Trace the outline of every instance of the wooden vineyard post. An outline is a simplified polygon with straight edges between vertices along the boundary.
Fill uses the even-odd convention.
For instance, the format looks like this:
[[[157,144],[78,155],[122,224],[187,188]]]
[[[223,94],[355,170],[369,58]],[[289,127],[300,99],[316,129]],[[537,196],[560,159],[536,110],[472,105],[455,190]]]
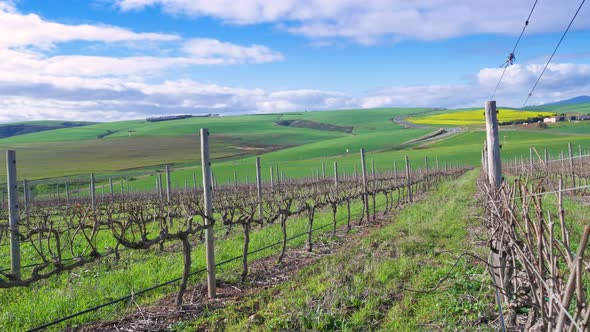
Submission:
[[[90,188],[91,204],[92,210],[95,210],[96,206],[96,194],[95,181],[95,177],[94,173],[91,173],[90,178]]]
[[[372,159],[371,162],[371,176],[372,180],[375,180],[375,166],[374,159]]]
[[[270,170],[270,182],[271,192],[274,192],[274,169],[271,165]]]
[[[364,207],[367,218],[367,222],[370,222],[370,215],[369,204],[368,193],[367,174],[365,157],[365,153],[364,148],[360,148],[361,160],[361,166],[363,186],[364,203]]]
[[[165,168],[166,176],[166,184],[167,184],[166,188],[166,192],[167,202],[170,202],[171,198],[171,182],[170,169],[168,165],[167,164]]]
[[[534,167],[533,151],[533,147],[531,145],[529,148],[529,169],[530,173],[528,173],[532,176],[533,175]]]
[[[196,192],[197,188],[197,176],[196,172],[194,172],[192,173],[193,181],[193,186]]]
[[[425,175],[428,175],[429,171],[429,165],[428,156],[425,156]]]
[[[234,181],[234,186],[237,187],[238,187],[238,182],[237,173],[235,169],[234,169],[233,173]]]
[[[572,144],[568,142],[569,164],[572,181],[572,187],[575,188],[576,186],[575,173],[574,164],[574,160]]]
[[[114,191],[112,178],[109,178],[109,187],[111,199],[111,201],[114,201]]]
[[[280,192],[280,188],[282,180],[280,175],[278,166],[275,166],[275,173],[276,181],[277,191]]]
[[[262,226],[263,220],[263,216],[262,195],[262,182],[260,170],[260,158],[256,156],[256,181],[257,189],[258,209],[259,216]]]
[[[325,179],[326,175],[326,172],[325,161],[322,161],[322,179]]]
[[[206,251],[207,276],[208,294],[209,298],[216,298],[216,278],[215,261],[214,238],[214,231],[211,224],[212,212],[212,195],[211,172],[211,165],[209,159],[209,134],[208,129],[202,129],[200,130],[201,144],[201,157],[202,165],[203,191],[205,214],[206,218],[205,223],[208,226],[205,233]]]
[[[334,182],[335,188],[338,188],[338,166],[337,161],[334,161]]]
[[[544,148],[544,159],[545,165],[546,167],[549,159],[548,155],[548,151],[547,148]]]
[[[16,170],[16,151],[8,150],[6,155],[7,167],[7,184],[8,196],[9,218],[10,244],[11,268],[12,273],[16,279],[21,279],[21,258],[20,253],[19,230],[18,226],[19,222],[18,209],[18,187]]]
[[[496,105],[496,101],[487,101],[485,105],[486,135],[488,174],[488,180],[493,192],[497,192],[501,188],[502,180],[502,175],[498,125]],[[492,266],[490,273],[492,276],[494,283],[498,283],[500,287],[506,289],[506,294],[504,294],[504,301],[510,301],[511,297],[511,290],[507,289],[510,278],[509,273],[503,273],[510,270],[510,261],[505,251],[502,251],[502,239],[495,234],[496,238],[490,238],[490,259]],[[502,300],[497,292],[497,303],[502,313]],[[502,325],[504,325],[504,317],[500,315]]]
[[[162,173],[158,173],[157,182],[158,180],[158,194],[160,199],[164,198],[163,197],[163,188]]]
[[[69,184],[69,180],[70,179],[66,178],[65,183],[65,189],[66,199],[66,203],[69,204],[70,198]]]
[[[499,142],[499,134],[496,107],[496,101],[488,101],[485,106],[486,132],[487,151],[488,177],[489,182],[496,190],[500,187],[502,179],[501,162]]]
[[[397,176],[398,176],[397,167],[397,162],[394,160],[393,164],[394,180],[395,185],[397,185],[398,181]]]
[[[411,203],[413,201],[412,192],[411,179],[410,162],[408,157],[406,154],[405,159],[405,164],[406,178],[408,190],[408,198]]]

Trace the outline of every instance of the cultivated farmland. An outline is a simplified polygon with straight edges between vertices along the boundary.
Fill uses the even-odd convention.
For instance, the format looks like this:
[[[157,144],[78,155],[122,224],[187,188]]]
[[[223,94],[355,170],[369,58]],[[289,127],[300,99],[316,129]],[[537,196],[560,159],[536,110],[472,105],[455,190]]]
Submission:
[[[19,278],[11,274],[9,218],[5,187],[0,221],[1,313],[5,330],[21,330],[50,324],[49,330],[90,323],[89,330],[100,327],[100,321],[120,320],[121,328],[194,330],[198,329],[315,330],[371,328],[404,330],[434,321],[448,327],[490,328],[495,315],[492,289],[480,287],[491,282],[485,265],[476,259],[486,256],[486,250],[472,233],[486,230],[476,219],[491,208],[477,200],[476,180],[481,162],[482,142],[487,138],[477,110],[378,109],[186,119],[160,122],[126,121],[29,134],[0,140],[0,146],[17,151],[20,208],[19,236],[22,271]],[[560,124],[545,130],[514,126],[500,127],[501,158],[514,164],[528,157],[532,145],[550,158],[560,159],[569,142],[583,153],[590,144],[590,136],[583,134],[583,124]],[[210,306],[211,315],[200,314],[207,305],[205,245],[205,234],[210,228],[215,238],[219,294],[233,299],[221,307]],[[209,127],[213,213],[208,216],[203,201],[203,185],[198,128]],[[523,119],[548,112],[501,110],[500,121]],[[392,120],[409,115],[424,127],[407,129]],[[538,166],[530,175],[544,177],[565,171],[557,169],[544,174]],[[582,215],[575,214],[575,232],[587,223]],[[580,173],[566,185],[580,185],[587,175]],[[440,126],[469,126],[441,131]],[[546,186],[555,189],[555,177]],[[342,268],[342,261],[354,262]],[[567,207],[578,203],[566,200]],[[483,187],[479,192],[492,195]]]

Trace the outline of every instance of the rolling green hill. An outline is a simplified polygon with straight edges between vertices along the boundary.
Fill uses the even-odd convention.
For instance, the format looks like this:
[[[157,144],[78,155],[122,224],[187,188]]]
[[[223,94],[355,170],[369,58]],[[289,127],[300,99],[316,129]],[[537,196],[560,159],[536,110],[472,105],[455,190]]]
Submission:
[[[81,174],[111,172],[170,164],[196,164],[199,159],[199,128],[208,128],[211,134],[211,153],[214,160],[234,160],[249,156],[310,144],[305,149],[286,152],[276,157],[285,160],[341,154],[345,146],[355,150],[366,144],[369,150],[386,149],[425,134],[428,130],[403,128],[390,120],[394,117],[427,109],[375,109],[320,112],[311,112],[287,114],[250,115],[206,118],[195,118],[158,122],[150,122],[139,120],[96,124],[77,128],[67,128],[0,139],[0,149],[16,149],[19,162],[19,175],[31,179]],[[304,128],[280,125],[278,121],[305,119],[308,126]],[[328,126],[351,127],[349,132],[326,130]]]
[[[4,138],[32,133],[39,132],[54,130],[64,128],[69,128],[85,126],[94,124],[89,122],[56,121],[29,121],[31,122],[26,122],[3,124],[0,125],[0,138]]]

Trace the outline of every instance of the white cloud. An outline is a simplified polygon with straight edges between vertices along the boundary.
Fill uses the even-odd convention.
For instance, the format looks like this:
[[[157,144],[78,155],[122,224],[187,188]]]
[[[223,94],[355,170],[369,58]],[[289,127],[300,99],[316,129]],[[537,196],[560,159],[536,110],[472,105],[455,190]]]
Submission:
[[[402,39],[437,40],[470,35],[492,33],[515,35],[519,33],[530,9],[531,3],[527,1],[499,0],[426,0],[418,1],[396,0],[389,1],[377,0],[358,1],[354,0],[309,0],[305,1],[289,0],[278,1],[250,0],[235,1],[231,0],[112,0],[123,10],[139,10],[149,6],[159,6],[166,12],[177,15],[202,16],[217,18],[231,24],[243,24],[274,23],[292,33],[306,36],[313,39],[347,38],[362,43],[374,43],[381,40]],[[564,0],[553,2],[542,2],[537,6],[529,27],[529,32],[550,32],[561,31],[579,4],[579,0]],[[590,28],[590,18],[587,7],[578,17],[574,29]]]
[[[25,15],[17,12],[14,6],[8,2],[0,2],[0,43],[0,47],[8,48],[11,47],[29,47],[48,48],[53,46],[57,43],[72,41],[113,42],[146,41],[176,41],[181,39],[176,35],[156,33],[138,33],[122,28],[110,26],[82,24],[83,25],[70,25],[47,21],[35,14],[29,14]]]
[[[425,85],[383,88],[360,96],[354,96],[340,92],[309,89],[273,90],[237,88],[189,80],[170,80],[159,83],[148,83],[125,77],[106,78],[102,77],[59,76],[51,75],[0,77],[0,122],[36,119],[70,119],[99,121],[138,118],[155,115],[186,113],[206,113],[235,114],[380,107],[394,106],[401,107],[481,107],[490,96],[500,74],[500,68],[482,68],[474,77],[473,82],[462,84],[436,85]],[[551,65],[531,99],[530,104],[538,104],[590,93],[590,65],[560,63]],[[542,67],[538,64],[511,66],[496,97],[499,105],[520,107]]]
[[[273,51],[265,46],[260,45],[242,46],[213,39],[201,38],[189,40],[182,49],[189,54],[201,58],[217,58],[222,59],[228,63],[262,63],[280,61],[284,59],[283,54]]]

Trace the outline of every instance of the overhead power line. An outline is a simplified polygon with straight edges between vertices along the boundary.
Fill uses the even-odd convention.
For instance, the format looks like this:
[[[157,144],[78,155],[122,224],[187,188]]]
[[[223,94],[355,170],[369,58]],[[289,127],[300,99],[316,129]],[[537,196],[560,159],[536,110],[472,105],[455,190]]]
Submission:
[[[526,29],[529,25],[530,19],[537,5],[538,1],[539,0],[535,0],[533,5],[524,24],[520,34],[514,46],[505,63],[502,65],[503,69],[502,73],[490,99],[493,100],[498,89],[507,70],[508,66],[512,65],[516,58],[515,55],[516,50],[524,34]]]
[[[526,106],[530,97],[531,97],[542,77],[548,66],[552,60],[558,49],[565,38],[570,29],[579,13],[584,5],[586,0],[582,0],[574,15],[570,21],[566,29],[562,35],[559,41],[548,60],[545,65],[543,69],[525,100],[522,107]]]

